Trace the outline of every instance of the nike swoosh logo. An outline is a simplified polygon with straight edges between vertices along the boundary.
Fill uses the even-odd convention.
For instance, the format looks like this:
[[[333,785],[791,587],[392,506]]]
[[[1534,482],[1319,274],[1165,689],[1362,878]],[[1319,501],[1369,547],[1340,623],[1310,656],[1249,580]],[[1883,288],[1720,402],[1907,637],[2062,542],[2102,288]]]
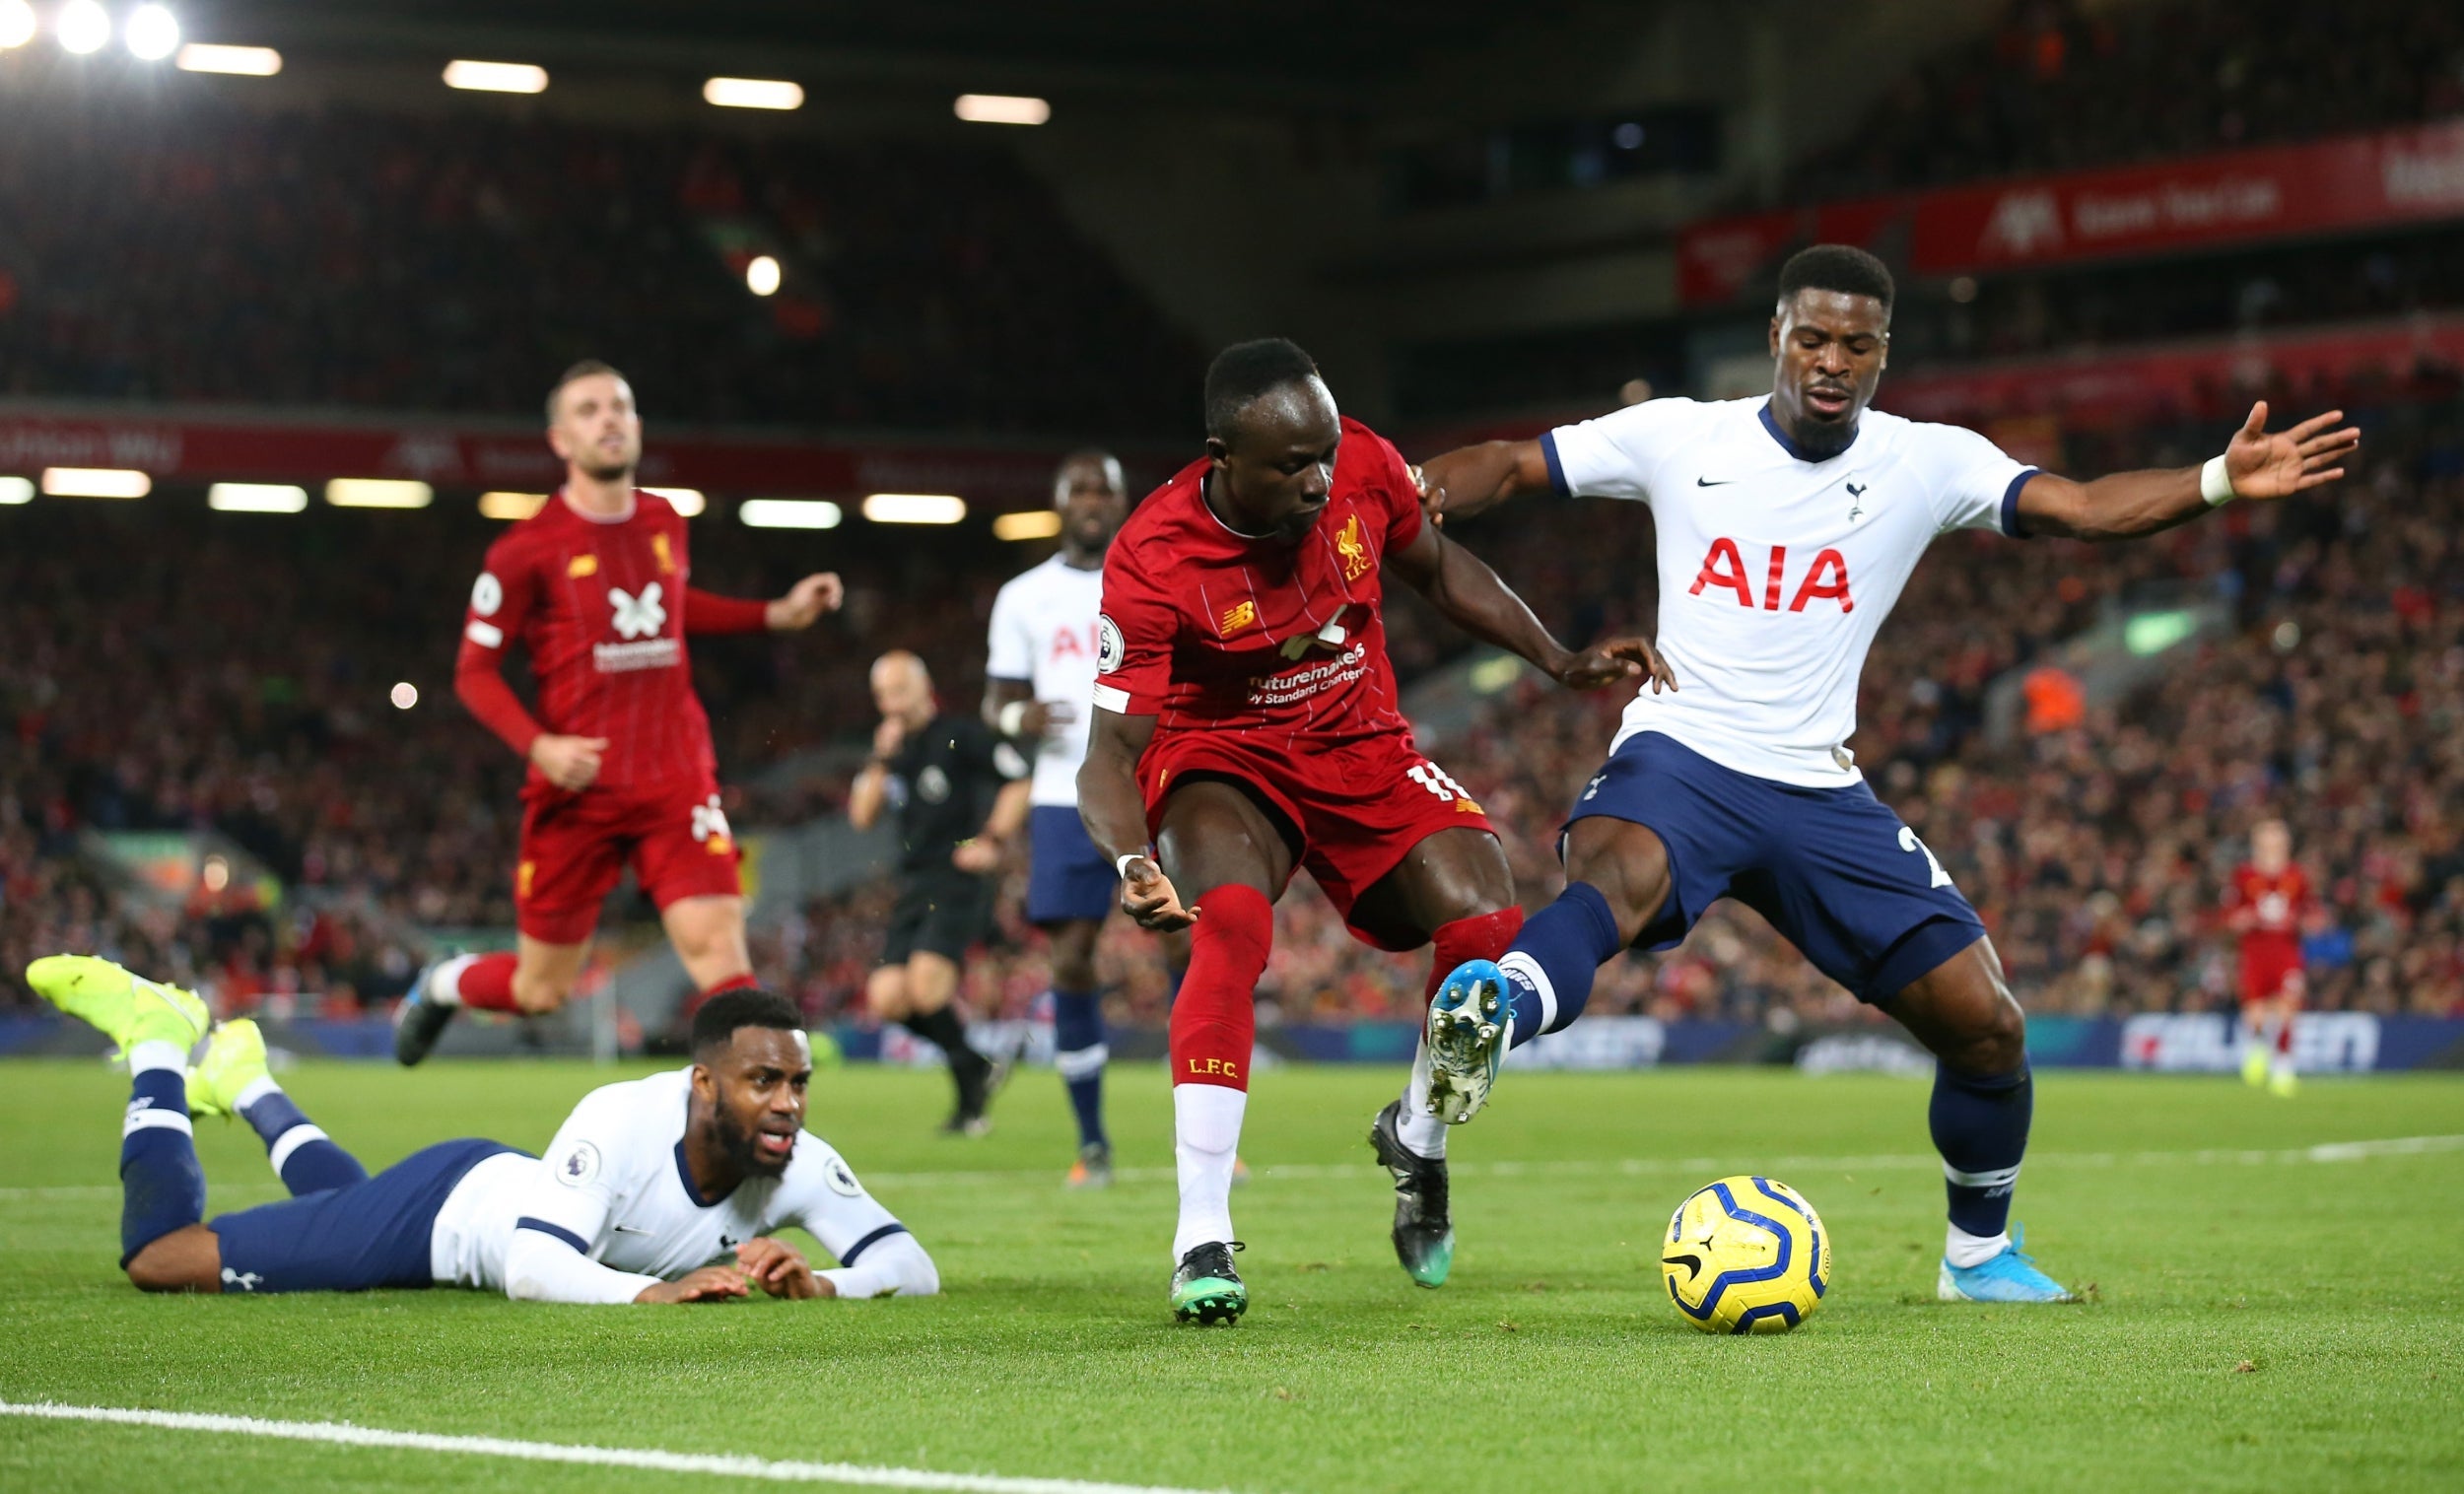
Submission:
[[[1702,487],[1729,485],[1739,480],[1720,480],[1716,481],[1703,477],[1697,476],[1697,486]]]
[[[1703,1263],[1700,1256],[1690,1255],[1663,1256],[1663,1264],[1682,1264],[1687,1266],[1689,1281],[1700,1272]]]
[[[652,1232],[649,1229],[621,1224],[615,1224],[611,1226],[613,1232],[647,1235]]]

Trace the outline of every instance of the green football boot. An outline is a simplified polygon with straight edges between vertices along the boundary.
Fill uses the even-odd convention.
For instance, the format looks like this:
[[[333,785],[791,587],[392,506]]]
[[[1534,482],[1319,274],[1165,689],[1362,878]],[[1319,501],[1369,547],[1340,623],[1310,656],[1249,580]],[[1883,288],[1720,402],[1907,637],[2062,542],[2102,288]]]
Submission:
[[[124,1053],[140,1043],[161,1041],[175,1044],[184,1053],[205,1035],[212,1019],[203,1001],[189,991],[137,977],[116,963],[90,955],[52,955],[34,960],[25,972],[28,985],[47,1002],[103,1031]]]
[[[214,1029],[201,1062],[188,1071],[187,1094],[191,1115],[219,1115],[228,1119],[238,1114],[238,1096],[259,1079],[268,1077],[268,1062],[262,1034],[253,1020],[240,1019],[219,1024]]]
[[[1177,1321],[1204,1325],[1236,1324],[1249,1306],[1246,1288],[1233,1263],[1231,1254],[1245,1248],[1240,1242],[1200,1244],[1185,1254],[1171,1280],[1170,1298]]]

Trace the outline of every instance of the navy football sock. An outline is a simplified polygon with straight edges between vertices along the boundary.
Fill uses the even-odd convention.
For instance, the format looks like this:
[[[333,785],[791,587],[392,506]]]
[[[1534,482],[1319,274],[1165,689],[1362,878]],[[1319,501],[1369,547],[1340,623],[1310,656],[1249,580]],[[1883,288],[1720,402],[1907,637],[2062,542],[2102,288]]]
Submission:
[[[267,1145],[270,1164],[294,1196],[330,1189],[367,1180],[366,1168],[310,1121],[287,1094],[277,1088],[241,1106],[240,1112]]]
[[[132,1098],[125,1114],[120,1171],[123,1188],[122,1267],[152,1241],[202,1219],[206,1192],[205,1179],[195,1151],[192,1125],[187,1109],[184,1072],[176,1066],[140,1069],[132,1075]]]
[[[1056,1061],[1077,1120],[1081,1146],[1108,1145],[1102,1119],[1102,1080],[1108,1056],[1098,993],[1053,990]]]
[[[2025,1063],[2015,1073],[1989,1077],[1968,1076],[1939,1063],[1928,1116],[1933,1141],[1945,1161],[1950,1222],[1965,1234],[1989,1238],[2005,1233],[2013,1189],[2024,1152],[2032,1112],[2032,1078]]]
[[[1525,921],[1510,950],[1497,962],[1508,977],[1513,1014],[1511,1046],[1519,1046],[1541,1034],[1560,1030],[1576,1019],[1588,1001],[1598,968],[1625,947],[1606,898],[1591,883],[1571,882],[1555,901]]]

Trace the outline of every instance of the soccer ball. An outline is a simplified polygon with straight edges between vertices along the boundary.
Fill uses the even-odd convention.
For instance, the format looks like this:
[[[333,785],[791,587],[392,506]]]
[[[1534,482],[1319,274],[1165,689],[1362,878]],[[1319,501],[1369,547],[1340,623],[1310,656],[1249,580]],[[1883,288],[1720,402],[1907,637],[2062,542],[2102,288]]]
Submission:
[[[1688,1196],[1676,1210],[1664,1243],[1662,1262],[1668,1293],[1686,1321],[1702,1331],[1718,1333],[1782,1332],[1795,1327],[1816,1309],[1830,1281],[1830,1241],[1810,1202],[1788,1186],[1758,1176],[1736,1176],[1714,1182]]]

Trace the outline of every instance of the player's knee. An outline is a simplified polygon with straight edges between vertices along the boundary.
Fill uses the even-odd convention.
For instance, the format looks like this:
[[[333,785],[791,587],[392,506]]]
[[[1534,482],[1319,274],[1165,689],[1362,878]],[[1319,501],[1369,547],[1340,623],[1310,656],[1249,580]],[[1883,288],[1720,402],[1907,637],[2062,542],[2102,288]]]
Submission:
[[[1052,946],[1052,973],[1056,988],[1076,992],[1094,990],[1097,980],[1094,957],[1095,945],[1093,930],[1081,924],[1070,924],[1057,933]]]
[[[2025,1062],[2025,1020],[2023,1012],[2007,988],[1998,980],[1993,986],[1991,999],[1983,1003],[1978,1018],[1963,1036],[1960,1067],[1974,1074],[1999,1075],[2015,1072]]]
[[[213,1290],[219,1286],[219,1255],[210,1232],[205,1233],[206,1249],[200,1250],[189,1229],[182,1229],[149,1243],[127,1261],[124,1269],[132,1285],[143,1292],[160,1293]]]
[[[515,1004],[525,1014],[542,1014],[556,1011],[564,1005],[570,994],[572,983],[562,979],[517,971],[513,983],[513,993]]]

